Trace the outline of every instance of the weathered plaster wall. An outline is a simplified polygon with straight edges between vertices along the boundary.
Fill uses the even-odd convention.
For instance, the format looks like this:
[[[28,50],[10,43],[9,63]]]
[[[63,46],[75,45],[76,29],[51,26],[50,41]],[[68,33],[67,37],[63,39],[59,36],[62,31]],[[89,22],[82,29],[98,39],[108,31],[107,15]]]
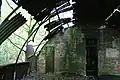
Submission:
[[[54,36],[48,43],[42,51],[42,54],[50,54],[51,52],[47,50],[46,46],[47,47],[54,47],[54,72],[58,73],[61,72],[65,71],[70,72],[74,72],[78,71],[85,74],[85,65],[86,61],[85,52],[85,46],[83,38],[83,33],[82,35],[80,27],[73,27],[66,29],[64,33],[59,33]],[[99,37],[98,48],[98,68],[99,72],[98,73],[99,75],[106,74],[119,74],[120,72],[120,38],[113,40],[111,40],[111,38],[114,32],[108,31],[112,34],[110,34],[107,32],[103,32],[103,34],[100,30],[100,36],[97,37]],[[41,68],[39,68],[41,72],[45,72],[45,55],[43,55],[39,57],[38,63]],[[52,64],[47,64],[50,65]],[[110,55],[109,53],[110,51]],[[116,55],[117,54],[119,55]]]
[[[85,52],[83,38],[83,33],[82,35],[80,27],[77,27],[73,26],[75,27],[71,27],[67,29],[66,29],[64,33],[60,33],[54,36],[48,43],[45,47],[51,47],[50,46],[54,47],[55,51],[54,52],[55,57],[54,58],[54,65],[55,63],[54,70],[56,72],[60,72],[67,71],[65,72],[75,73],[77,71],[81,71],[79,72],[86,73],[84,72],[85,70]],[[44,50],[45,48],[43,50],[44,54],[45,53],[47,52]]]
[[[119,57],[120,53],[120,38],[116,38],[116,35],[118,37],[119,32],[118,34],[117,30],[109,29],[108,30],[104,30],[103,36],[103,40],[104,39],[101,47],[103,48],[101,52],[102,54],[99,56],[103,56],[99,59],[105,59],[103,60],[105,61],[101,60],[100,64],[102,64],[101,68],[99,68],[100,70],[100,74],[120,74],[120,68],[119,70],[120,64],[119,66],[120,63],[119,62],[120,58],[119,60],[120,56]]]

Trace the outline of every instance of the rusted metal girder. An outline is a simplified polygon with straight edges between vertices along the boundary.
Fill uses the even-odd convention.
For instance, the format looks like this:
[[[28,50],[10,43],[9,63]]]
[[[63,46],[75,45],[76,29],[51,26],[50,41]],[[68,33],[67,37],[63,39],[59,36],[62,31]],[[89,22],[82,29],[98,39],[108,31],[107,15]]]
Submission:
[[[69,2],[71,0],[49,0],[51,1],[46,0],[42,1],[44,0],[40,1],[42,0],[19,0],[18,3],[14,1],[16,1],[17,0],[12,0],[19,5],[17,6],[22,6],[22,8],[27,10],[29,14],[30,13],[33,17],[34,15],[34,17],[37,21],[41,21],[43,19],[47,16],[50,15],[52,10],[54,10],[55,7],[59,7],[58,10],[60,10],[65,11],[62,9],[70,5]]]

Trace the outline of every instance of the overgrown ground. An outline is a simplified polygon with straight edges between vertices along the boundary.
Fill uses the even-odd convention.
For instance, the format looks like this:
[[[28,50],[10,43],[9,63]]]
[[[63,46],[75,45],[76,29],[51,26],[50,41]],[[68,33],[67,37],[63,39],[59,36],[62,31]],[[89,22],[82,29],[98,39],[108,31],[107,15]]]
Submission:
[[[23,79],[21,80],[84,80],[82,79],[81,78],[80,76],[68,76],[70,77],[63,75],[50,73],[44,74],[32,73],[31,75],[26,77]]]

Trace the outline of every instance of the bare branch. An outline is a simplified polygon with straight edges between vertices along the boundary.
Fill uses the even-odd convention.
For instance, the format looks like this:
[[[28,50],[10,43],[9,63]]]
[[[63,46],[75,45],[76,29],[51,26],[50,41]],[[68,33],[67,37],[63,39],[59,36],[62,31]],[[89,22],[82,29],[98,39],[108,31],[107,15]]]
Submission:
[[[13,10],[15,9],[10,5],[8,1],[6,0],[7,3],[9,7]]]
[[[24,25],[23,27],[26,32],[28,29],[28,27],[27,29]]]
[[[20,48],[20,52],[18,54],[15,64],[17,64],[19,57],[20,56],[23,49],[26,44],[33,34],[35,32],[39,29],[41,25],[45,23],[47,20],[43,20],[40,24],[35,30],[31,32],[27,39],[24,43],[21,49]],[[37,23],[36,21],[35,25]]]
[[[27,39],[25,39],[17,34],[13,33],[13,34],[22,39],[25,41]]]
[[[30,22],[29,27],[31,27],[32,19],[31,15],[30,17]]]
[[[16,45],[15,46],[15,42],[14,44],[8,37],[8,41],[9,40],[11,44],[13,44],[16,48],[21,49],[21,48]],[[21,50],[25,52],[27,51],[23,50]]]
[[[30,28],[27,23],[25,24],[29,29],[30,31]]]

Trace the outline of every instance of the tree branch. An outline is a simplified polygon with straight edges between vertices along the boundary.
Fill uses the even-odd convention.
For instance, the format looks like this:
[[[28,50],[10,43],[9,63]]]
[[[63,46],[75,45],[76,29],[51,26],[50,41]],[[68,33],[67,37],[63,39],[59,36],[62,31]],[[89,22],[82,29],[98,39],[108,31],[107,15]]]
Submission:
[[[21,49],[21,48],[16,45],[15,46],[15,42],[14,44],[8,37],[8,41],[9,40],[11,44],[13,44],[16,48]],[[22,51],[27,52],[25,50]]]
[[[17,34],[13,33],[13,34],[22,39],[25,41],[27,39],[25,39]]]
[[[41,21],[40,25],[32,32],[30,34],[27,39],[24,43],[21,49],[20,48],[20,52],[18,54],[15,64],[17,64],[19,57],[25,45],[34,33],[39,29],[41,25],[45,23],[48,19],[44,19],[46,20]],[[36,21],[35,25],[37,23]]]

